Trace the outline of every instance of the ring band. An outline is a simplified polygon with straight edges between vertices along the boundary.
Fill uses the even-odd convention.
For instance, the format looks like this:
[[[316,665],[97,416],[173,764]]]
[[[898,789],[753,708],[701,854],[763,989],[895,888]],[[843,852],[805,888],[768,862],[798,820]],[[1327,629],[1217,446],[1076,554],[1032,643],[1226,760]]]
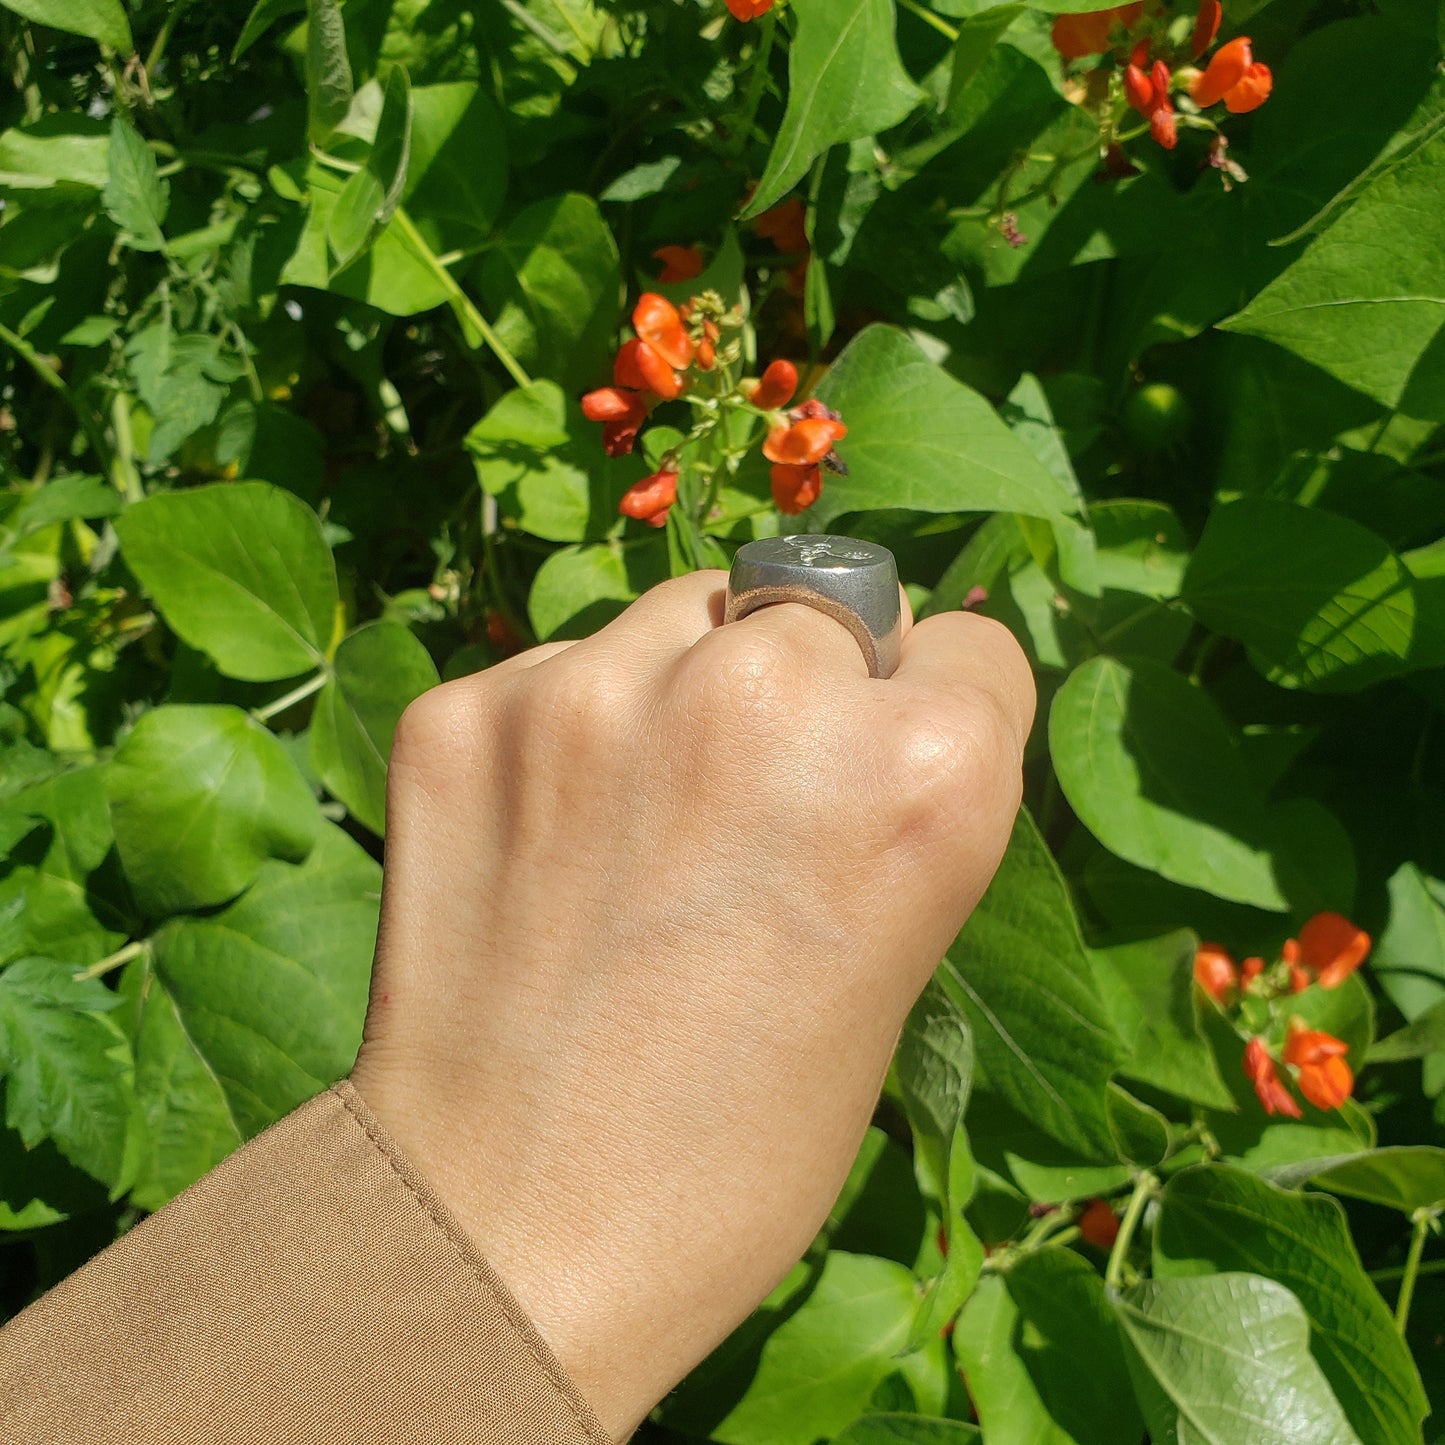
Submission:
[[[730,569],[724,622],[737,621],[760,607],[782,602],[794,602],[816,608],[848,628],[860,645],[871,677],[888,678],[897,670],[900,654],[902,627],[897,570],[893,554],[883,546],[844,537],[824,535],[797,535],[758,540],[740,547]]]

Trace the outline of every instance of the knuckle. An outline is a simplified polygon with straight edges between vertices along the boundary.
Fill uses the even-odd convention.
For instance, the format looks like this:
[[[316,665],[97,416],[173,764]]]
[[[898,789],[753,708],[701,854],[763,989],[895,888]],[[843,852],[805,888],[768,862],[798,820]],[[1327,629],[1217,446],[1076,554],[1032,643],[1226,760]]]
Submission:
[[[689,710],[710,734],[751,735],[782,730],[797,708],[796,668],[782,647],[768,633],[737,631],[728,637],[724,628],[713,648],[697,649],[688,657],[684,687]]]

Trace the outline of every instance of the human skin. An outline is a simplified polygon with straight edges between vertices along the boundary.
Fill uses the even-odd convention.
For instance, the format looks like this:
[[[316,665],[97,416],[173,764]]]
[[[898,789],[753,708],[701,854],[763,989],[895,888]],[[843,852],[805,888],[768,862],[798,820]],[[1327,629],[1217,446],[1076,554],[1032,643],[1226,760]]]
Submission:
[[[835,1201],[868,1123],[905,1015],[994,873],[1019,803],[1021,755],[1035,706],[1031,672],[1009,632],[969,613],[940,614],[908,628],[895,676],[870,680],[855,640],[839,623],[806,606],[785,603],[722,626],[725,573],[703,572],[659,585],[589,640],[544,646],[422,696],[401,719],[391,756],[386,869],[370,1013],[352,1081],[522,1303],[604,1425],[619,1438],[756,1307],[808,1246]]]

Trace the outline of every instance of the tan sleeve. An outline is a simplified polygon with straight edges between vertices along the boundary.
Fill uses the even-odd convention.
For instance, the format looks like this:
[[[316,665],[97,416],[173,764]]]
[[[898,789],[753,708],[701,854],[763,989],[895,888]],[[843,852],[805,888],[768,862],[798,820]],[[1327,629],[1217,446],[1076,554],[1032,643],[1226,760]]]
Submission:
[[[411,1445],[611,1445],[610,1440],[510,1293],[394,1145],[347,1082],[306,1103],[0,1329],[0,1441],[28,1445],[232,1445]]]

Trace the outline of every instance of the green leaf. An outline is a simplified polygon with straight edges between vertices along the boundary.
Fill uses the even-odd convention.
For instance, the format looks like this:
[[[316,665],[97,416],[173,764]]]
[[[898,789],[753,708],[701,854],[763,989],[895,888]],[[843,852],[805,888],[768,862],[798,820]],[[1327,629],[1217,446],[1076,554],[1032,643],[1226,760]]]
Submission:
[[[1123,1350],[1099,1275],[1080,1255],[1050,1248],[1023,1257],[1004,1274],[985,1278],[959,1318],[953,1338],[988,1445],[1117,1445],[1140,1438],[1143,1426],[1134,1407]]]
[[[1373,1044],[1369,1054],[1369,1063],[1389,1063],[1428,1057],[1445,1049],[1445,999],[1425,1011],[1411,1023]]]
[[[1164,1193],[1154,1243],[1155,1272],[1162,1278],[1237,1272],[1269,1278],[1293,1292],[1309,1322],[1309,1348],[1357,1435],[1373,1445],[1416,1445],[1427,1403],[1409,1353],[1379,1293],[1364,1272],[1339,1205],[1324,1196],[1288,1193],[1246,1172],[1217,1164],[1187,1169],[1171,1179]]]
[[[1426,1145],[1399,1145],[1374,1149],[1337,1162],[1321,1161],[1327,1166],[1309,1174],[1309,1179],[1320,1187],[1336,1193],[1364,1200],[1409,1214],[1421,1209],[1437,1211],[1445,1207],[1445,1149]]]
[[[1401,162],[1373,179],[1340,217],[1312,242],[1300,258],[1222,326],[1271,340],[1388,406],[1422,418],[1445,420],[1445,235],[1445,217],[1436,201],[1445,183],[1445,139],[1437,133]]]
[[[949,1153],[965,1112],[972,1078],[973,1046],[966,1015],[959,1003],[934,979],[927,985],[906,1019],[894,1063],[903,1100],[915,1137],[915,1153],[925,1182],[936,1198],[944,1197]]]
[[[77,980],[72,966],[49,959],[28,956],[0,970],[0,1075],[6,1076],[6,1122],[30,1148],[49,1137],[68,1160],[114,1190],[123,1189],[132,1166],[130,1120],[134,1104],[132,1055],[123,1031],[109,1015],[120,1000],[98,980]]]
[[[457,82],[415,87],[412,94],[411,156],[402,199],[414,224],[435,251],[442,252],[467,244],[488,232],[500,211],[507,187],[508,157],[504,123],[486,90],[474,83]]]
[[[368,624],[348,635],[337,648],[332,675],[318,697],[310,731],[310,756],[320,780],[359,820],[378,834],[384,831],[386,770],[395,728],[406,706],[440,680],[428,651],[407,627],[385,621]]]
[[[340,0],[307,0],[307,17],[306,80],[310,139],[317,144],[323,144],[350,109],[353,96],[353,79],[347,52],[345,27]]]
[[[820,399],[840,412],[850,431],[838,448],[850,471],[847,477],[829,477],[819,502],[808,512],[809,519],[822,526],[844,513],[900,507],[923,512],[1008,511],[1049,519],[1075,512],[1076,504],[1069,491],[1003,422],[983,398],[933,364],[905,333],[886,326],[871,326],[856,336],[832,367],[817,392]]]
[[[1130,1364],[1152,1438],[1201,1445],[1360,1445],[1308,1349],[1308,1322],[1298,1301],[1283,1286],[1251,1274],[1223,1274],[1206,1277],[1157,1280],[1134,1287],[1117,1300],[1115,1310],[1133,1350]]]
[[[970,1445],[980,1439],[980,1433],[975,1426],[952,1420],[927,1418],[916,1415],[887,1413],[860,1417],[834,1438],[832,1445]]]
[[[380,870],[359,846],[337,828],[326,824],[303,865],[273,861],[263,864],[254,884],[236,901],[213,915],[173,918],[154,935],[155,966],[193,1050],[220,1085],[238,1134],[247,1139],[350,1071],[360,1041],[377,923]]]
[[[108,181],[104,191],[104,202],[107,213],[124,234],[132,248],[144,251],[163,251],[166,243],[161,228],[167,214],[169,202],[169,186],[159,178],[155,157],[134,127],[118,116],[112,123],[110,133]]]
[[[171,705],[146,713],[121,743],[105,775],[116,844],[141,910],[154,916],[213,905],[234,897],[254,880],[266,859],[277,857],[299,862],[316,840],[321,818],[311,792],[277,739],[237,707]]]
[[[597,427],[583,418],[579,404],[552,381],[540,380],[502,395],[490,411],[467,432],[466,441],[482,489],[498,499],[501,512],[528,533],[551,541],[576,542],[601,535],[617,523],[616,503],[625,487],[642,476],[642,464],[636,457],[613,460],[602,455]]]
[[[611,621],[648,588],[670,575],[665,544],[661,539],[646,539],[641,545],[621,546],[615,543],[566,547],[552,553],[538,571],[527,602],[530,622],[539,640],[586,637]]]
[[[1445,629],[1437,608],[1429,607],[1404,564],[1380,537],[1351,520],[1328,512],[1261,498],[1248,498],[1214,509],[1187,572],[1183,595],[1192,612],[1210,628],[1247,644],[1253,661],[1268,679],[1283,686],[1353,692],[1405,670],[1445,663]]]
[[[820,1438],[829,1438],[866,1410],[875,1389],[899,1364],[895,1358],[906,1342],[915,1306],[915,1281],[909,1270],[893,1261],[835,1251],[828,1254],[816,1287],[801,1306],[774,1331],[763,1346],[755,1373],[740,1400],[709,1433],[721,1445],[812,1445]],[[941,1353],[936,1342],[930,1358],[937,1376],[941,1376]]]
[[[75,475],[54,479],[28,493],[2,525],[17,538],[25,537],[61,521],[111,517],[120,511],[121,503],[119,495],[102,477]]]
[[[139,1209],[156,1210],[204,1175],[244,1141],[219,1080],[188,1035],[172,997],[156,973],[149,950],[125,969],[120,992],[132,1009],[136,1097],[144,1127],[135,1180],[128,1197]]]
[[[7,873],[0,880],[0,912],[18,907],[19,935],[6,953],[30,952],[84,967],[113,951],[133,928],[134,904],[118,866],[104,789],[104,767],[96,766],[72,771],[19,788],[0,807],[0,829],[24,839],[11,848]]]
[[[1408,862],[1400,865],[1388,881],[1390,908],[1388,924],[1377,941],[1370,965],[1374,977],[1406,1019],[1412,1022],[1445,1005],[1445,884]],[[1426,1093],[1439,1093],[1445,1074],[1438,1059],[1430,1059],[1425,1065]]]
[[[1215,1057],[1200,1028],[1200,998],[1192,979],[1197,938],[1191,931],[1181,930],[1167,936],[1092,951],[1091,955],[1100,983],[1100,992],[1119,1036],[1131,1050],[1119,1070],[1122,1076],[1190,1101],[1221,1108],[1231,1107],[1231,1095],[1220,1077]]]
[[[332,633],[338,598],[334,565],[315,514],[293,495],[258,481],[158,494],[126,508],[115,524],[124,557],[173,629],[184,640],[210,656],[223,673],[249,682],[288,678],[320,664]]]
[[[256,0],[252,8],[231,53],[232,65],[280,18],[306,10],[306,0]]]
[[[375,137],[364,167],[349,177],[338,196],[328,222],[327,233],[336,271],[343,270],[369,247],[394,214],[406,184],[410,159],[413,107],[412,90],[406,68],[394,65],[387,81]]]
[[[105,1208],[107,1197],[106,1189],[93,1178],[68,1162],[48,1139],[28,1148],[17,1132],[0,1122],[0,1233],[40,1229],[75,1215],[92,1214]],[[0,1079],[0,1121],[6,1115],[4,1082]]]
[[[922,99],[922,93],[909,77],[899,57],[895,35],[896,17],[892,0],[792,0],[796,29],[789,51],[789,83],[787,105],[765,172],[744,214],[755,216],[780,201],[806,172],[814,159],[833,145],[878,133],[902,121]]]
[[[146,456],[155,462],[168,459],[184,441],[215,420],[231,383],[241,374],[240,362],[224,351],[220,337],[207,333],[173,334],[164,321],[158,321],[129,338],[125,350],[138,393],[155,420]]]
[[[616,319],[621,272],[616,243],[595,202],[585,195],[568,193],[547,198],[524,209],[512,220],[488,250],[479,272],[480,288],[495,331],[523,367],[533,374],[551,378],[569,392],[610,380],[609,350]]]
[[[101,191],[109,181],[109,130],[103,121],[85,115],[57,112],[0,133],[0,185],[16,189],[49,189],[59,185],[83,187]]]
[[[81,35],[95,40],[124,56],[130,55],[134,48],[130,26],[121,0],[2,0],[5,7],[26,19],[72,34]]]
[[[1101,1001],[1063,879],[1028,813],[1018,816],[1007,852],[987,892],[941,964],[936,978],[944,991],[965,1010],[973,1036],[975,1065],[989,1087],[1053,1138],[1088,1158],[1111,1162],[1119,1156],[1108,1114],[1106,1084],[1124,1052]]]
[[[1237,740],[1207,693],[1159,664],[1098,657],[1075,670],[1053,700],[1049,724],[1050,750],[1061,788],[1083,824],[1114,854],[1176,882],[1264,909],[1281,911],[1287,906],[1271,868],[1266,808],[1245,767]]]

